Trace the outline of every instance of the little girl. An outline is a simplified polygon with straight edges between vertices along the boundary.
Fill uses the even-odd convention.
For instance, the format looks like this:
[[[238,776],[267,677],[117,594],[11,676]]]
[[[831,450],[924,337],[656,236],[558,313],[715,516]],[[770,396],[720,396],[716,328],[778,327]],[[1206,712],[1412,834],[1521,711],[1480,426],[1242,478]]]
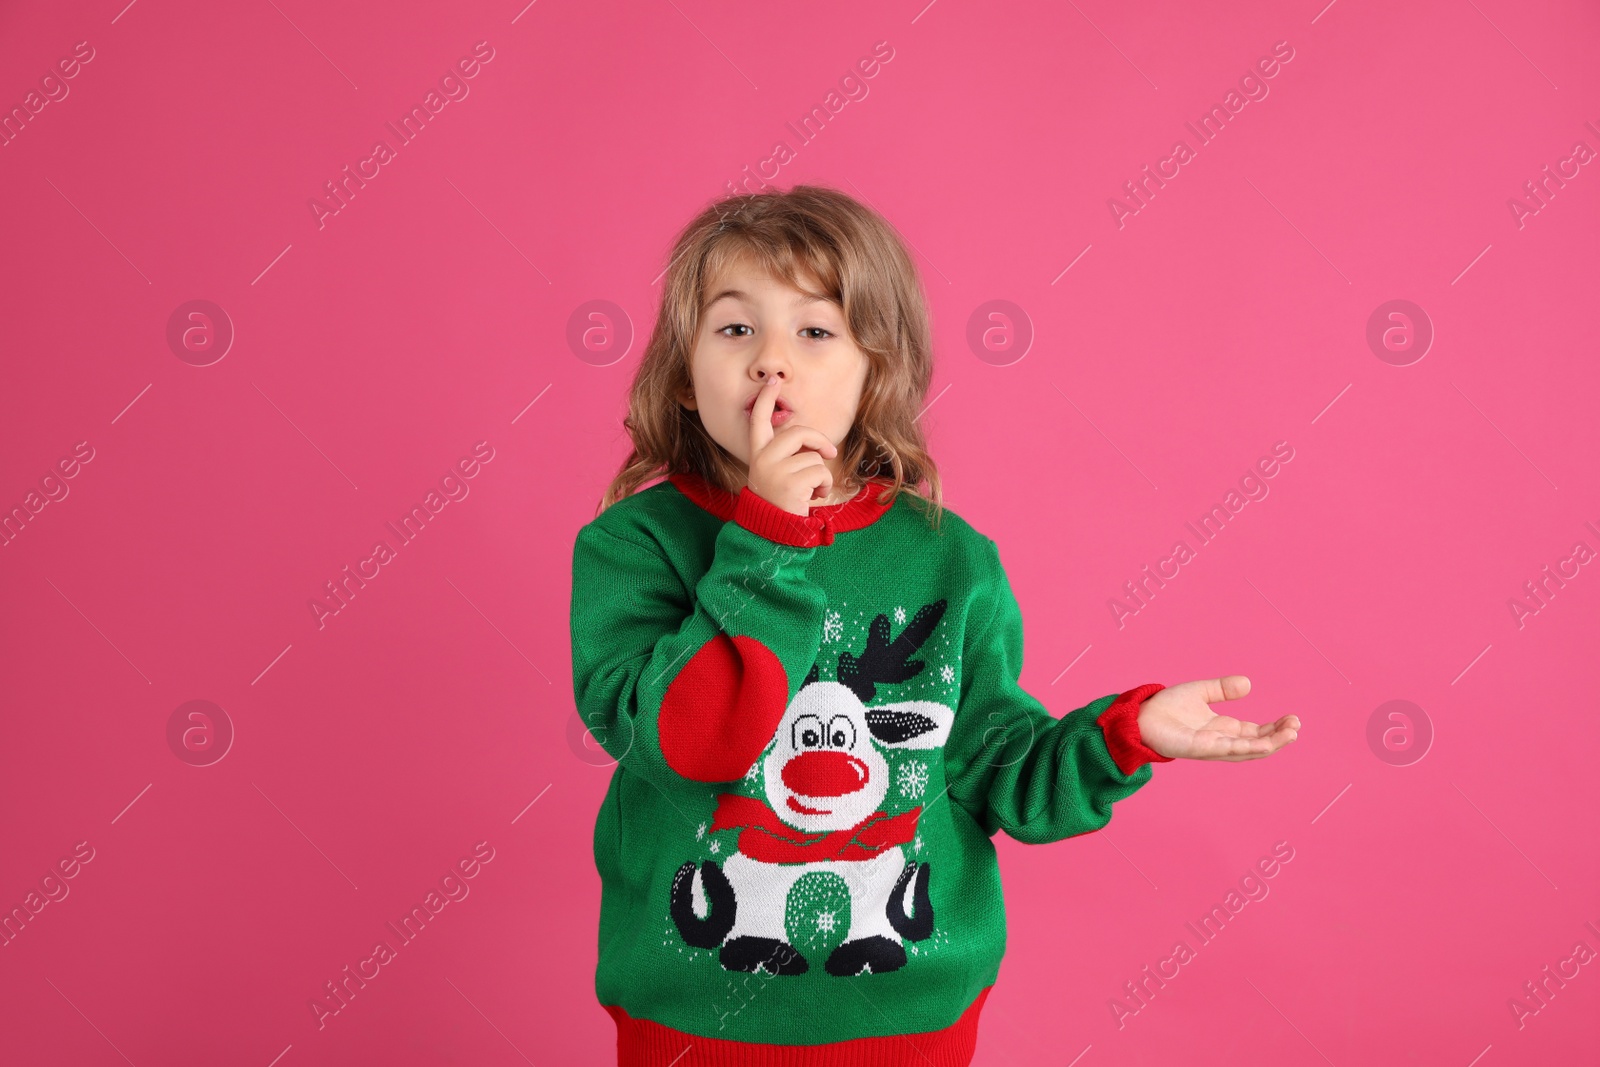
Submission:
[[[957,1067],[971,1062],[979,1013],[1003,958],[1007,930],[993,834],[1036,845],[1096,831],[1109,822],[1112,805],[1150,781],[1154,761],[1261,759],[1296,739],[1300,721],[1292,714],[1266,726],[1214,714],[1207,705],[1246,696],[1250,681],[1239,675],[1107,694],[1057,719],[1021,686],[1023,624],[995,542],[947,509],[917,420],[932,378],[930,328],[919,279],[901,239],[882,217],[836,190],[800,187],[720,200],[692,221],[675,241],[657,320],[631,390],[626,426],[634,448],[574,544],[571,619],[574,695],[581,718],[617,764],[596,822],[592,851],[602,884],[596,995],[618,1027],[618,1063],[627,1067],[728,1065]]]

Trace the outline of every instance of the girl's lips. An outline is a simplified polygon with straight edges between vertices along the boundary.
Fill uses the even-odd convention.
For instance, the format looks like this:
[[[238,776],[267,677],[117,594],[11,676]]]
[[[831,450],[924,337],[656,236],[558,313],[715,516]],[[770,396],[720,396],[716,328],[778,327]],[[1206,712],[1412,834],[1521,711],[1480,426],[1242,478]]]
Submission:
[[[794,412],[780,400],[775,400],[772,415],[774,425],[792,416]],[[752,398],[745,406],[744,413],[747,419],[752,414],[756,398]]]

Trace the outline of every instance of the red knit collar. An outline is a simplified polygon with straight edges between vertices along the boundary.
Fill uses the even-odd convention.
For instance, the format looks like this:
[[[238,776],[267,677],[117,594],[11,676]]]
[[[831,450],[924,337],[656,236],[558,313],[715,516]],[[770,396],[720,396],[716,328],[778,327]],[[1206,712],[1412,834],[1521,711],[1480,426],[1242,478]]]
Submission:
[[[876,497],[886,485],[880,480],[870,480],[853,499],[837,504],[810,508],[810,516],[823,519],[834,531],[848,531],[866,527],[882,517],[893,505],[877,503]],[[668,476],[668,480],[696,504],[726,521],[733,517],[738,503],[738,496],[706,480],[695,472],[677,472]]]

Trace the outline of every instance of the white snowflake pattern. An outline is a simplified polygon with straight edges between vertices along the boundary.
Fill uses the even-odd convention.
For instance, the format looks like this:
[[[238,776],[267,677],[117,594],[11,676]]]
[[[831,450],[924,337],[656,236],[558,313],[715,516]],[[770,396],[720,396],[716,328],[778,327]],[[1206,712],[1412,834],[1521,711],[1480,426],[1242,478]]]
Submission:
[[[842,621],[839,611],[829,611],[825,617],[823,631],[824,642],[831,642],[839,639],[842,634]]]
[[[697,828],[696,834],[697,840],[703,838],[705,835],[708,827],[706,823],[702,822]]]
[[[928,779],[928,772],[926,763],[912,761],[900,766],[897,773],[897,779],[901,796],[920,797],[924,792]]]
[[[834,911],[818,911],[816,914],[816,927],[819,932],[830,933],[835,929],[836,922]]]
[[[914,849],[919,855],[923,847],[923,841],[919,833],[914,840]]]
[[[721,846],[721,842],[713,838],[709,843],[708,847],[710,852],[714,855],[720,853]]]
[[[951,665],[947,664],[940,668],[940,675],[943,682],[949,684],[953,682],[955,678],[955,671]]]
[[[904,625],[906,618],[906,613],[903,607],[896,607],[894,613],[894,617],[896,625]]]
[[[744,776],[745,781],[755,782],[760,776],[761,761],[759,760],[753,764]]]

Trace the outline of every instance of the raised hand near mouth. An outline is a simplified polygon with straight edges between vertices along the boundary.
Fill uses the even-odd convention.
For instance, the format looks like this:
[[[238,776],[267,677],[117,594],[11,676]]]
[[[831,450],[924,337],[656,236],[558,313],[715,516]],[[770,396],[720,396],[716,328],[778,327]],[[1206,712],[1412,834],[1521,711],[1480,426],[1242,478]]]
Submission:
[[[763,384],[751,408],[749,424],[749,464],[746,482],[751,490],[777,507],[801,516],[809,515],[811,507],[827,499],[833,488],[833,474],[824,461],[837,455],[837,447],[817,429],[800,423],[793,416],[775,431],[771,421],[781,380],[770,376]]]

